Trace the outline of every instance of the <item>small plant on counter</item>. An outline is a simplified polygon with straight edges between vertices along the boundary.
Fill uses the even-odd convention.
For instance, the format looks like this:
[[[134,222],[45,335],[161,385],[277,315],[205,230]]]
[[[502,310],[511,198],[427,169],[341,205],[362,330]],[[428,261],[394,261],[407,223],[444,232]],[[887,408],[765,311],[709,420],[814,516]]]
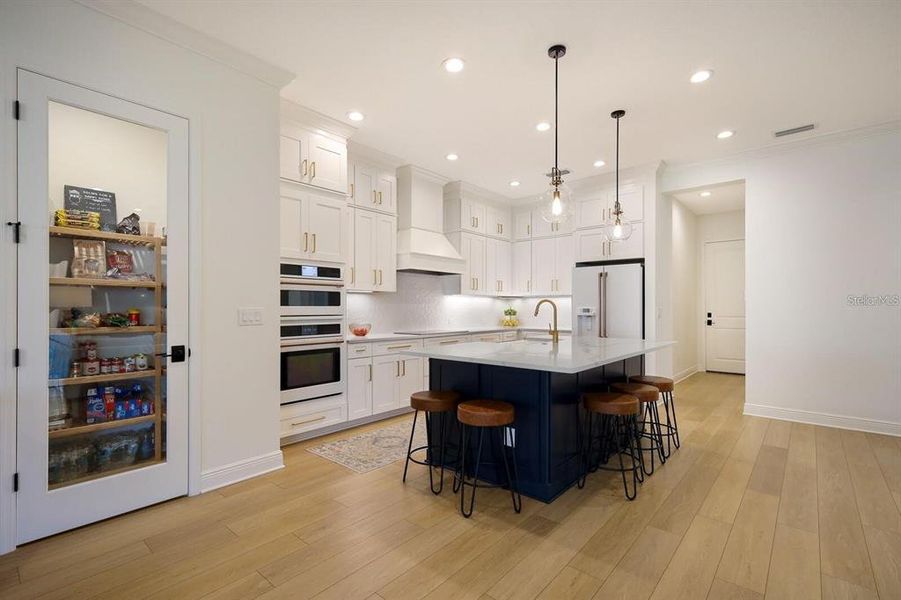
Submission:
[[[513,307],[508,307],[503,311],[504,315],[504,319],[502,321],[502,326],[507,327],[516,327],[520,324],[517,318],[517,312]]]

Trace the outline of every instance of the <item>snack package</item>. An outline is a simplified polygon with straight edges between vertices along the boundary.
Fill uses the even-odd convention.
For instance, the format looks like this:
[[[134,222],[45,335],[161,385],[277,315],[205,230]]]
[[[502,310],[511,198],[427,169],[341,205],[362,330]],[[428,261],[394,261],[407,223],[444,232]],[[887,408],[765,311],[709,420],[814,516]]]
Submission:
[[[107,264],[109,269],[116,269],[118,273],[131,274],[134,269],[134,260],[131,253],[121,250],[109,250],[107,253]]]
[[[86,403],[86,422],[90,424],[103,422],[107,420],[106,405],[105,407],[104,397],[99,394],[97,388],[90,388],[87,390]]]
[[[139,215],[132,213],[121,220],[117,227],[117,232],[132,235],[140,235]]]
[[[105,243],[102,241],[90,240],[73,240],[73,253],[72,276],[76,278],[103,278],[106,270],[104,265],[105,261]]]

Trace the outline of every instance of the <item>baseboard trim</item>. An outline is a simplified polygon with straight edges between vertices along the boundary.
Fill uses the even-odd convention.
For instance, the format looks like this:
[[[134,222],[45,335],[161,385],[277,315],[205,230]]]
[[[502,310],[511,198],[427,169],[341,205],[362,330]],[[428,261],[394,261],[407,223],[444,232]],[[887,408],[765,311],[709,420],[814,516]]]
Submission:
[[[673,378],[675,383],[678,383],[688,378],[698,372],[699,372],[696,364],[679,372],[674,374]]]
[[[901,437],[901,423],[822,413],[793,409],[789,409],[764,405],[745,403],[744,408],[744,415],[763,417],[773,419],[844,429]]]
[[[284,467],[283,456],[281,449],[270,453],[236,462],[201,473],[201,494],[210,491],[274,471]]]

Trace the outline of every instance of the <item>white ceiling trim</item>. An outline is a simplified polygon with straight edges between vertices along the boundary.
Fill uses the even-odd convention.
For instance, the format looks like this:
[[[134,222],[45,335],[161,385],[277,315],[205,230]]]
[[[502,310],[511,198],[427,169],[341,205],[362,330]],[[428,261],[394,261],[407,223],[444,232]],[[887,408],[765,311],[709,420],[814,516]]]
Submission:
[[[76,2],[143,31],[203,56],[279,89],[291,83],[296,77],[294,73],[271,64],[181,23],[132,0],[75,0]]]

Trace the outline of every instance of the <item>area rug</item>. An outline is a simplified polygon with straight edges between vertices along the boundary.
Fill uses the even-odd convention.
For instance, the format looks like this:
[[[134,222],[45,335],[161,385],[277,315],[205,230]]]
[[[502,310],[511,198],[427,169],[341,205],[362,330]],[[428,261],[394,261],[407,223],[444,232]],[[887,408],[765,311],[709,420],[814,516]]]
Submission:
[[[332,441],[306,449],[310,452],[359,473],[366,473],[405,458],[409,440],[411,421],[405,421],[370,431],[351,437]],[[417,424],[413,448],[426,444],[425,419],[421,414]]]

